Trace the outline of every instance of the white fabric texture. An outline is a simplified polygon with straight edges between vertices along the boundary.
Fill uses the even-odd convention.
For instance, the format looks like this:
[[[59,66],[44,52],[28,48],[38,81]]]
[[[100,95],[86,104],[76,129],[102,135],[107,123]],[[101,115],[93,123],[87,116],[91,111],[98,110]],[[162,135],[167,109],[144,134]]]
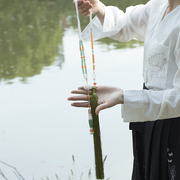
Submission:
[[[180,17],[180,6],[177,7],[162,20],[163,17],[168,6],[168,0],[152,0],[145,4],[127,8],[125,13],[118,8],[110,6],[105,8],[105,18],[103,26],[96,16],[93,21],[93,32],[96,40],[101,38],[108,37],[122,42],[130,40],[134,38],[144,42],[143,76],[144,81],[149,91],[145,90],[124,90],[124,105],[122,105],[123,117],[124,122],[135,122],[154,121],[160,119],[166,119],[180,116]],[[83,32],[83,37],[86,39],[90,39],[89,24]]]

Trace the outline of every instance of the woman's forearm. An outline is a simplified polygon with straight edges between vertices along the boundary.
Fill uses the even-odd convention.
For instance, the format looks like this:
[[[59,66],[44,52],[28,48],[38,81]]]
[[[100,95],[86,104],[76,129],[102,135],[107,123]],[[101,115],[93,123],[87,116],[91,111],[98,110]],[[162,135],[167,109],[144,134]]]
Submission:
[[[105,16],[105,5],[101,2],[99,0],[98,5],[98,12],[97,10],[96,14],[102,25],[103,25]]]

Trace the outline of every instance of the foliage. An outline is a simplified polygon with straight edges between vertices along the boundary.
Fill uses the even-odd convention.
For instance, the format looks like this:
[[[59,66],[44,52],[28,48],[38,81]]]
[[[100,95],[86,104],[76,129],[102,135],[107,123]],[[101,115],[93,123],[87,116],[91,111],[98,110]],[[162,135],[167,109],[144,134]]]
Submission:
[[[27,1],[23,0],[15,0],[11,1],[1,0],[0,3],[0,53],[0,80],[5,79],[12,79],[16,77],[21,77],[24,82],[26,77],[34,76],[35,74],[39,74],[44,66],[48,66],[52,64],[58,56],[61,61],[63,61],[62,51],[59,54],[59,48],[63,49],[62,48],[62,42],[63,32],[59,22],[60,22],[61,14],[60,14],[55,2],[54,3],[47,1],[35,1],[31,0]]]

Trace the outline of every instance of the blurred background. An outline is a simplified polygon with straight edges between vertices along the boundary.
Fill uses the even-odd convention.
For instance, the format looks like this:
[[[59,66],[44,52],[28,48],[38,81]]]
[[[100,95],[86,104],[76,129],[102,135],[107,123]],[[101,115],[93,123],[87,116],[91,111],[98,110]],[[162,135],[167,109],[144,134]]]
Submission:
[[[91,179],[95,180],[93,139],[89,133],[87,109],[78,109],[71,107],[70,102],[66,101],[71,94],[71,90],[85,84],[82,74],[79,53],[77,23],[75,9],[71,0],[0,0],[0,180],[5,179],[2,174],[9,180],[15,180],[16,176],[13,169],[2,162],[4,162],[17,168],[20,173],[26,180],[46,178],[47,175],[50,180],[57,179],[57,175],[62,180],[77,178],[75,179],[79,180],[81,176],[84,180],[88,179],[88,174],[91,169]],[[98,85],[104,85],[117,86],[123,89],[141,89],[143,81],[141,75],[142,71],[143,43],[133,40],[130,42],[122,43],[106,38],[95,42],[94,46],[95,54],[97,81]],[[104,167],[106,179],[116,180],[118,179],[129,180],[131,176],[133,158],[132,157],[132,151],[131,132],[128,128],[128,123],[123,123],[120,106],[118,106],[105,110],[100,113],[100,120],[103,156],[108,156]],[[148,0],[128,0],[124,1],[112,0],[101,0],[104,4],[117,6],[124,11],[128,6],[145,3]],[[92,84],[91,44],[86,41],[84,42],[89,78]],[[89,18],[80,17],[82,29],[88,24]],[[75,158],[75,163],[73,163],[72,154]]]

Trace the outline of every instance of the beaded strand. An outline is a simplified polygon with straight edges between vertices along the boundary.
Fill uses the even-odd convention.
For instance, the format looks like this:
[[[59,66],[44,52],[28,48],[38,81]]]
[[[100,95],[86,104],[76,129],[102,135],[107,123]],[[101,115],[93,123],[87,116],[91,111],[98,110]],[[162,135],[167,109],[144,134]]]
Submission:
[[[88,84],[88,76],[86,62],[85,54],[84,49],[82,34],[80,22],[79,17],[78,7],[78,3],[77,0],[75,2],[75,3],[77,18],[78,25],[79,39],[79,46],[81,61],[81,66],[83,75],[86,81],[86,85],[87,89],[85,90],[88,90],[88,96],[87,94],[88,100],[88,104],[89,102],[88,109],[88,118],[90,130],[90,134],[93,134],[94,130],[93,129],[93,120],[91,111],[90,98],[89,91],[91,88]],[[94,52],[93,42],[92,27],[92,13],[90,13],[90,22],[91,26],[90,24],[91,32],[91,47],[92,51],[93,67],[93,78],[94,82],[93,85],[96,85],[95,80],[96,79],[95,76],[95,69]]]
[[[94,50],[93,39],[92,26],[92,12],[90,12],[90,24],[91,38],[91,42],[92,56],[93,72],[93,78],[94,82],[93,85],[96,86],[97,85],[96,80],[95,66]]]

